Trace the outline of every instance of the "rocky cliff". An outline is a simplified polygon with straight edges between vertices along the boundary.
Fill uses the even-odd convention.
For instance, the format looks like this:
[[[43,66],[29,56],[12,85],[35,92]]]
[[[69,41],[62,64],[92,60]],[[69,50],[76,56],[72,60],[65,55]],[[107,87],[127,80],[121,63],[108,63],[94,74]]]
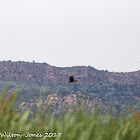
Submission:
[[[7,61],[3,61],[1,62],[0,63],[0,81],[19,81],[34,82],[38,83],[51,85],[52,84],[60,84],[64,85],[68,84],[70,74],[71,75],[73,75],[76,79],[80,80],[78,82],[78,84],[83,85],[81,84],[87,85],[94,84],[92,83],[106,84],[110,84],[117,83],[122,84],[120,83],[132,84],[136,84],[140,85],[140,71],[135,72],[119,73],[105,71],[101,71],[89,66],[90,67],[83,66],[67,67],[61,68],[49,65],[45,63],[38,63],[32,62],[34,63],[26,62],[15,62]]]
[[[129,108],[133,108],[139,111],[140,105],[140,71],[123,73],[110,72],[106,71],[101,71],[89,66],[89,67],[84,66],[66,67],[61,68],[49,65],[45,63],[38,63],[20,62],[2,61],[0,64],[0,94],[4,87],[7,87],[8,91],[6,95],[7,98],[12,91],[18,91],[19,94],[16,106],[17,109],[22,110],[27,109],[33,106],[34,110],[41,107],[44,109],[47,103],[55,113],[60,113],[63,109],[67,109],[73,106],[78,106],[79,103],[83,105],[86,109],[95,106],[99,106],[103,107],[103,111],[105,110],[109,110],[112,108],[120,112],[120,110],[123,112]],[[74,83],[69,83],[69,78],[72,74],[77,80],[78,78],[78,82]]]

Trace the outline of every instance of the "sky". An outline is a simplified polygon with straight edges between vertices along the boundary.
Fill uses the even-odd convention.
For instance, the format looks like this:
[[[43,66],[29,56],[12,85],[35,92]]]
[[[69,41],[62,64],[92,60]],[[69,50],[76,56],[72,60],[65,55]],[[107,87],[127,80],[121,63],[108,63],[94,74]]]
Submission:
[[[0,61],[6,60],[19,61],[27,61],[31,62],[34,60],[41,63],[45,62],[51,65],[60,67],[83,66],[91,66],[99,70],[105,70],[117,72],[128,72],[140,70],[140,0],[0,0]]]

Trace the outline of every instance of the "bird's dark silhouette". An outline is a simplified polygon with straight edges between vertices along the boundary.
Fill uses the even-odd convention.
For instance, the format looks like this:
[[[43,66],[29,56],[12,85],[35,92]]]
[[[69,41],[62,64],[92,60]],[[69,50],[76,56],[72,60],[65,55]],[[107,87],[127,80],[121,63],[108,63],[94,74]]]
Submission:
[[[78,82],[78,80],[74,80],[74,76],[70,76],[69,80],[70,79],[69,83],[70,82]]]

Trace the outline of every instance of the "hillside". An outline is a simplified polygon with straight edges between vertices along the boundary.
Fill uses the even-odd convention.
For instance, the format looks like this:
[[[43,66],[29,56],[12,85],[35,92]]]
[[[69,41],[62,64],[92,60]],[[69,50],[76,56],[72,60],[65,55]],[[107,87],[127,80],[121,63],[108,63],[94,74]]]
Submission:
[[[0,80],[3,81],[17,81],[34,82],[44,84],[50,84],[48,85],[55,84],[60,84],[64,85],[68,84],[69,77],[70,75],[74,75],[79,81],[78,84],[83,85],[87,85],[97,83],[108,84],[112,84],[116,83],[121,84],[140,84],[140,71],[135,72],[121,73],[117,73],[105,71],[101,71],[89,66],[90,67],[83,66],[67,67],[61,68],[52,66],[45,63],[39,63],[19,62],[15,62],[7,61],[9,62],[4,61],[2,62],[0,62]]]
[[[113,108],[117,108],[117,111],[123,111],[129,108],[134,108],[139,112],[140,100],[140,71],[132,72],[122,73],[103,71],[98,70],[90,66],[87,67],[85,66],[65,67],[63,68],[52,66],[45,63],[37,63],[21,62],[2,61],[0,64],[0,91],[2,91],[5,86],[8,86],[8,91],[7,96],[13,90],[18,90],[19,96],[17,102],[17,107],[21,110],[27,109],[31,106],[34,106],[34,109],[39,108],[37,107],[45,108],[46,104],[51,104],[51,108],[56,112],[60,112],[64,108],[69,108],[74,105],[76,106],[82,103],[85,108],[96,106],[100,106],[104,108],[104,110],[108,110],[113,107]],[[69,83],[69,76],[72,75],[79,81],[76,83]]]

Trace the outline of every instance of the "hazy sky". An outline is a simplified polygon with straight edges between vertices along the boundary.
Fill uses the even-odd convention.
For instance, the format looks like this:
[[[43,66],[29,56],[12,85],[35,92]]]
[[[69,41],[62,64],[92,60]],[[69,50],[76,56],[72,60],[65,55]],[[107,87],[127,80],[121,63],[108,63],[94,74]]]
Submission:
[[[89,65],[101,70],[117,71],[119,72],[140,70],[140,0],[0,0],[0,61],[5,60],[20,61],[28,61],[45,62],[52,65],[61,67],[66,66],[89,66]]]

